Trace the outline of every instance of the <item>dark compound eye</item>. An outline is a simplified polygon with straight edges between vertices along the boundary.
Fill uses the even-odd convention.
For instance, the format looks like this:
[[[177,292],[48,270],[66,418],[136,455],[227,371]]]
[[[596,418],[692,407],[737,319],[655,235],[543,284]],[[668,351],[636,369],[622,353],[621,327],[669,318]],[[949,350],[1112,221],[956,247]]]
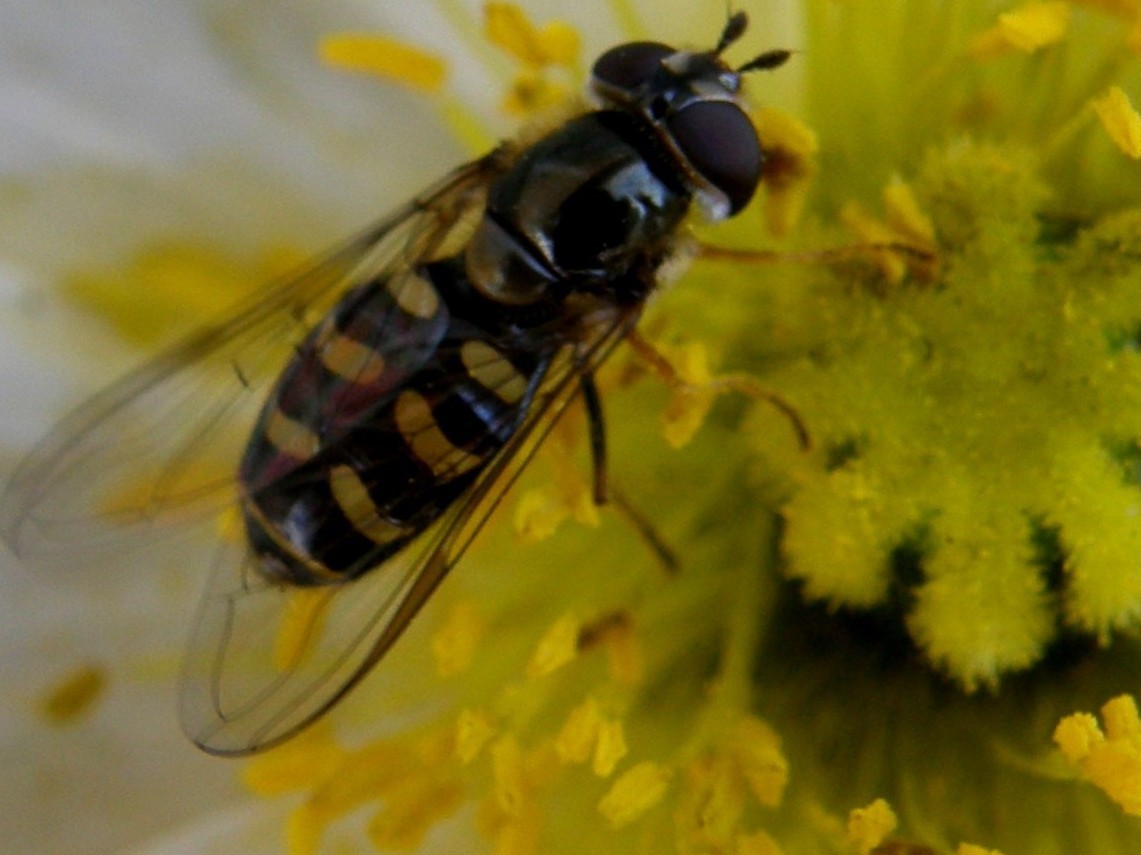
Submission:
[[[667,120],[669,132],[691,165],[703,178],[729,198],[731,215],[741,210],[753,196],[759,182],[763,156],[755,128],[745,113],[734,103],[723,101],[699,101],[689,105]]]
[[[602,54],[595,62],[592,71],[592,76],[595,82],[604,86],[627,91],[635,89],[649,78],[661,65],[662,60],[676,52],[673,48],[657,42],[632,42],[615,47]]]

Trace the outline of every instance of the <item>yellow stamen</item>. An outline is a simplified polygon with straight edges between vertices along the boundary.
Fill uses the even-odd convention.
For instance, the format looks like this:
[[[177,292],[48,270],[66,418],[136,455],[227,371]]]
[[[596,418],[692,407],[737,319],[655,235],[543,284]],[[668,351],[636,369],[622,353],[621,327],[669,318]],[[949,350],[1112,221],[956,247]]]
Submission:
[[[1141,721],[1135,699],[1129,695],[1122,695],[1106,703],[1101,710],[1105,728],[1104,733],[1092,715],[1085,713],[1077,713],[1063,719],[1056,728],[1054,738],[1069,762],[1079,769],[1083,777],[1100,789],[1130,816],[1141,816]]]
[[[788,782],[789,764],[782,751],[779,737],[771,727],[760,719],[747,715],[741,717],[732,730],[729,748],[730,755],[736,762],[755,797],[762,806],[773,808],[779,805]]]
[[[488,2],[484,6],[486,39],[524,65],[537,68],[548,65],[561,65],[568,66],[576,60],[580,49],[578,33],[570,25],[560,21],[549,22],[540,27],[536,27],[517,4],[504,2]]]
[[[323,780],[333,773],[348,755],[336,745],[331,729],[326,720],[322,720],[272,751],[259,755],[245,766],[242,771],[243,782],[253,792],[266,797],[313,786],[314,782]]]
[[[848,817],[847,836],[849,842],[862,855],[866,855],[882,843],[885,839],[898,825],[897,817],[884,799],[877,799],[867,807],[853,810]]]
[[[427,51],[394,38],[378,34],[344,33],[324,37],[319,44],[319,56],[328,64],[355,71],[369,73],[423,92],[434,93],[440,90],[447,76],[447,65],[443,60]]]
[[[605,778],[612,774],[619,761],[627,754],[628,750],[623,723],[618,719],[604,719],[599,724],[596,744],[592,764],[592,770],[597,776]]]
[[[93,709],[98,699],[102,696],[108,681],[108,673],[102,665],[91,663],[80,666],[69,673],[62,679],[49,688],[39,704],[39,709],[48,722],[54,725],[68,724],[75,721]]]
[[[455,738],[456,754],[462,764],[467,765],[476,759],[482,749],[495,733],[495,728],[490,718],[483,711],[464,709],[460,714],[456,723]]]
[[[672,775],[669,770],[654,762],[644,761],[631,768],[616,780],[597,805],[599,811],[615,829],[621,828],[637,820],[664,798]]]
[[[776,841],[770,835],[763,831],[759,831],[749,835],[738,837],[736,843],[736,855],[783,855],[783,850]]]
[[[933,250],[935,246],[935,232],[931,219],[923,212],[908,185],[897,174],[891,180],[883,192],[884,207],[888,222],[893,230],[906,239],[908,243],[924,249]]]
[[[496,741],[491,750],[494,782],[494,795],[497,806],[505,814],[509,816],[517,815],[525,803],[529,801],[529,785],[526,779],[524,759],[519,744],[513,736],[507,735]]]
[[[816,171],[814,158],[819,146],[815,132],[800,120],[781,110],[766,107],[754,111],[753,118],[768,159],[765,166],[764,181],[765,192],[763,206],[766,229],[777,237],[789,234],[799,220],[807,200],[812,178]]]
[[[450,678],[465,672],[470,666],[474,658],[475,652],[486,628],[483,619],[473,603],[465,602],[454,605],[440,628],[431,638],[431,648],[437,672],[441,678]]]
[[[1112,86],[1103,97],[1094,99],[1091,103],[1104,128],[1112,140],[1124,154],[1133,159],[1141,159],[1141,115],[1133,106],[1127,94],[1117,86]]]
[[[369,838],[379,851],[411,851],[420,849],[426,835],[438,821],[452,814],[461,804],[464,793],[462,787],[455,781],[428,781],[417,781],[410,785],[398,788],[388,795],[381,810],[368,825]]]
[[[536,647],[526,667],[526,675],[533,679],[547,675],[573,660],[577,653],[577,644],[580,622],[573,614],[568,613],[559,618],[548,630]]]
[[[546,539],[556,532],[560,524],[569,516],[570,511],[563,497],[558,495],[550,488],[545,486],[529,489],[522,494],[515,508],[513,524],[516,533],[524,543],[531,543]]]
[[[861,241],[873,245],[886,245],[899,242],[900,236],[888,225],[872,215],[856,202],[849,202],[840,211],[840,219],[844,226]],[[897,253],[886,249],[874,252],[874,257],[881,270],[884,277],[888,282],[897,283],[902,280],[907,271],[906,261]]]
[[[1064,38],[1069,28],[1070,3],[1058,0],[1050,2],[1029,2],[1009,12],[998,15],[998,22],[992,27],[975,36],[970,43],[968,51],[977,58],[986,59],[1013,50],[1030,53],[1059,42]]]
[[[572,709],[555,739],[554,747],[557,755],[562,762],[568,764],[584,763],[589,759],[596,744],[602,717],[598,702],[594,696],[588,696],[584,702]]]
[[[707,352],[703,343],[695,342],[664,351],[682,383],[676,386],[662,413],[664,439],[674,448],[679,448],[687,444],[702,426],[717,395],[717,391],[711,385],[712,376],[709,370]]]

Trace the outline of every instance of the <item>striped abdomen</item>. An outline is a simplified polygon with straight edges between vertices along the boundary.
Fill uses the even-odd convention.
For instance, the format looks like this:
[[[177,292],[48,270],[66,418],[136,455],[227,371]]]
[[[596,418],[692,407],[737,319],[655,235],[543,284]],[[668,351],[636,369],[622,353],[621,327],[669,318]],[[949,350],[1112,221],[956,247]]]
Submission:
[[[248,539],[267,573],[296,584],[318,584],[356,577],[398,551],[444,512],[513,434],[547,363],[542,354],[514,349],[504,339],[462,316],[467,311],[449,303],[448,294],[457,292],[456,266],[445,263],[407,271],[386,281],[369,283],[350,292],[300,347],[266,403],[239,469]]]

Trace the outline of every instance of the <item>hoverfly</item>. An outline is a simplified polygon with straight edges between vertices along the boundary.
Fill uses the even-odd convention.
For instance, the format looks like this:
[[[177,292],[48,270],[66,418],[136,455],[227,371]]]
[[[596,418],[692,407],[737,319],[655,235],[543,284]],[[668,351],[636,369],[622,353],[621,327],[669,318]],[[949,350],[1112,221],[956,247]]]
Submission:
[[[242,536],[221,540],[193,632],[182,682],[181,719],[188,736],[206,751],[230,756],[258,751],[290,737],[328,711],[386,654],[456,562],[561,413],[580,393],[586,403],[598,484],[606,445],[593,372],[634,327],[694,203],[713,220],[731,217],[745,206],[761,183],[764,154],[739,95],[742,73],[784,64],[788,51],[769,51],[734,69],[721,56],[746,30],[746,15],[736,12],[711,50],[685,52],[656,42],[632,42],[605,51],[593,65],[591,85],[598,104],[529,145],[504,144],[452,174],[310,268],[149,362],[78,409],[40,444],[11,477],[0,512],[4,538],[23,556],[98,545],[97,518],[125,524],[135,537],[162,536],[159,524],[203,508],[212,515],[234,505]],[[322,603],[301,655],[274,658],[274,635],[296,591],[311,591]],[[149,484],[147,494],[93,512],[112,481]],[[231,460],[236,479],[196,477],[196,462],[219,455]],[[269,356],[283,341],[296,343],[284,369]],[[239,460],[236,426],[250,432]]]

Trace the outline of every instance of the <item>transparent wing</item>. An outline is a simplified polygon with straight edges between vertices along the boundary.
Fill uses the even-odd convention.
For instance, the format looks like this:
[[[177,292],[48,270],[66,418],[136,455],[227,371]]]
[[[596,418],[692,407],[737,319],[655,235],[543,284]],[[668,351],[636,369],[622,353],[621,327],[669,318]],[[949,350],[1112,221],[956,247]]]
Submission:
[[[485,186],[503,166],[502,150],[465,166],[300,274],[274,285],[222,321],[177,344],[88,401],[60,423],[14,471],[0,500],[0,533],[17,554],[34,559],[88,557],[101,543],[118,549],[139,546],[173,519],[205,517],[233,499],[234,475],[242,447],[265,396],[265,390],[281,370],[293,348],[349,287],[420,260],[446,255],[462,245],[482,205]]]
[[[181,717],[185,731],[202,749],[225,756],[256,752],[285,740],[321,716],[354,687],[389,650],[456,562],[579,390],[578,378],[598,365],[638,319],[635,311],[609,310],[590,320],[588,335],[575,337],[549,371],[517,431],[444,515],[407,548],[354,581],[341,585],[303,590],[268,582],[257,570],[257,560],[237,544],[222,547],[195,628],[182,686]]]

